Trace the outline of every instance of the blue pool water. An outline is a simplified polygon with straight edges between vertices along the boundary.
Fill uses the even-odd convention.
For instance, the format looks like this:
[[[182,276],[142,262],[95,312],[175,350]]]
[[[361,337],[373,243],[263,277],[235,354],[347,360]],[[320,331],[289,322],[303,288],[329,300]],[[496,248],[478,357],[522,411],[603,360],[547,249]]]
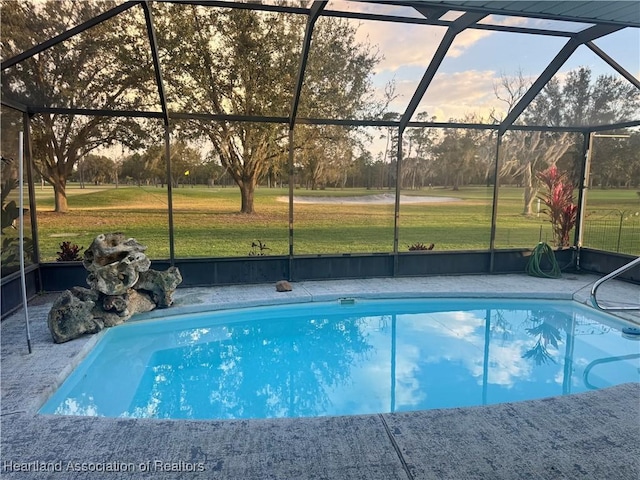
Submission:
[[[626,382],[640,382],[640,341],[622,336],[623,321],[570,301],[538,301],[459,299],[413,299],[405,300],[359,300],[354,304],[314,303],[210,312],[128,323],[108,330],[89,354],[39,412],[47,414],[82,415],[116,417],[214,419],[291,417],[362,414],[466,406],[508,402],[579,392]]]

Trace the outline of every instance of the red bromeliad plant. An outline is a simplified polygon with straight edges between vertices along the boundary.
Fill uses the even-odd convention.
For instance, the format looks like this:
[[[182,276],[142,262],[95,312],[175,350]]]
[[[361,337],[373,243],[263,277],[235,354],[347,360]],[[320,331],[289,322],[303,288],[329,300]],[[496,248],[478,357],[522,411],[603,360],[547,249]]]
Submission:
[[[547,187],[547,192],[543,193],[539,198],[548,207],[544,212],[549,215],[553,230],[554,236],[554,242],[557,247],[567,247],[570,245],[569,234],[575,225],[577,218],[577,205],[573,203],[573,194],[574,186],[565,173],[558,172],[557,166],[553,165],[544,171],[537,174],[537,178]]]

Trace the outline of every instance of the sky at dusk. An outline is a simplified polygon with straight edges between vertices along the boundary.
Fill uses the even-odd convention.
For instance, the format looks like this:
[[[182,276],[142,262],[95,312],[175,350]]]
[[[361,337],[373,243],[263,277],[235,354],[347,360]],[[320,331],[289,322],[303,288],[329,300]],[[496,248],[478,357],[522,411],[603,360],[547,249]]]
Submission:
[[[497,99],[494,90],[503,76],[514,77],[521,71],[524,77],[534,81],[566,43],[569,38],[469,29],[458,35],[415,113],[425,110],[438,121],[447,121],[452,118],[460,119],[471,112],[485,117],[493,109],[504,114],[506,105]],[[358,27],[358,40],[377,48],[382,58],[372,79],[378,95],[382,95],[385,84],[391,80],[395,81],[397,98],[390,106],[392,111],[404,112],[446,30],[442,27],[376,21],[348,20]],[[628,28],[594,41],[594,43],[634,76],[640,77],[640,28]],[[581,46],[556,74],[561,78],[570,71],[582,67],[590,67],[593,79],[602,74],[620,75],[586,46]],[[390,14],[420,18],[420,14],[406,7],[337,0],[330,0],[325,10],[340,10]],[[481,22],[535,28],[543,27],[572,32],[588,28],[590,24],[509,17],[491,16]],[[450,12],[442,19],[453,20],[457,15]]]

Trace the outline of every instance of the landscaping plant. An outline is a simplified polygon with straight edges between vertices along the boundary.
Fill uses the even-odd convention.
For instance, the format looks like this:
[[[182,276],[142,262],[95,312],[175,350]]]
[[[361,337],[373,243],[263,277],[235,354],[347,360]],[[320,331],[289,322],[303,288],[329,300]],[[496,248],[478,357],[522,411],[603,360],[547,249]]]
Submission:
[[[249,253],[249,256],[262,256],[266,255],[265,250],[270,250],[270,248],[264,243],[260,240],[257,240],[257,243],[253,241],[251,245],[252,249]],[[258,249],[260,250],[255,250]]]
[[[546,170],[538,173],[537,177],[547,189],[538,198],[548,207],[543,212],[548,215],[552,226],[554,238],[554,243],[556,247],[566,247],[570,246],[569,235],[576,223],[577,217],[577,206],[573,201],[573,193],[574,187],[565,172],[559,172],[556,166],[554,164]]]
[[[435,246],[433,242],[428,246],[422,243],[418,242],[411,245],[408,248],[409,251],[428,251],[433,250],[434,246]]]
[[[63,261],[78,261],[82,260],[80,253],[84,248],[79,246],[78,245],[68,241],[65,241],[60,244],[60,251],[57,252],[57,256],[56,261],[62,262]]]

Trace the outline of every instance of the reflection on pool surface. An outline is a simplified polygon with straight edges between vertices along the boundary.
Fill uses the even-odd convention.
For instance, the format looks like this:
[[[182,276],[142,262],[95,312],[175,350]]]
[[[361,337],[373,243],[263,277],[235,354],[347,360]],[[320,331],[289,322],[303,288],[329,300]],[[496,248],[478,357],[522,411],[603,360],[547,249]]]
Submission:
[[[624,338],[620,331],[625,322],[570,301],[532,301],[484,299],[359,300],[353,305],[313,303],[212,312],[130,323],[112,328],[39,412],[52,414],[150,418],[258,418],[364,414],[490,404],[580,392],[627,382],[640,382],[640,341]]]

